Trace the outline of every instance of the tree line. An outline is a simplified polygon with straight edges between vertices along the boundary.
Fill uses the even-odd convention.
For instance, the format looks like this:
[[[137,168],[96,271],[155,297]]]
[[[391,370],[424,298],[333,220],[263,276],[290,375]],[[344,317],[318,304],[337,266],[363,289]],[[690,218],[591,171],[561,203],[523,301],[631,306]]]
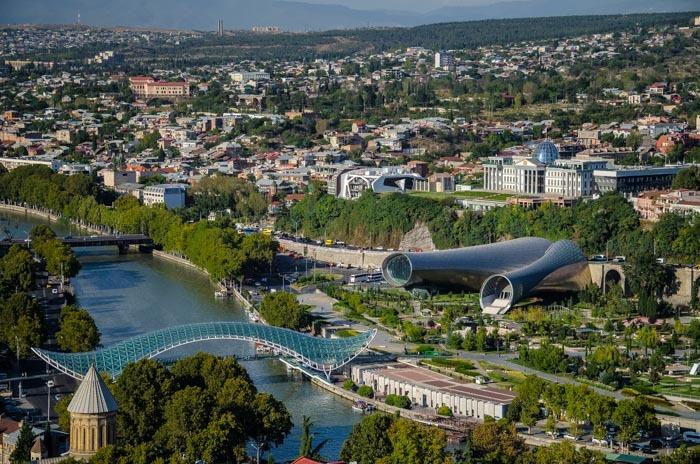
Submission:
[[[686,217],[675,214],[667,214],[648,231],[641,227],[639,215],[625,198],[615,193],[608,193],[595,200],[580,200],[571,208],[561,208],[548,203],[534,210],[513,205],[493,209],[482,214],[469,210],[458,211],[453,199],[436,200],[410,195],[395,194],[377,195],[367,190],[358,200],[345,200],[315,190],[279,217],[277,227],[283,230],[316,239],[330,238],[365,247],[374,246],[397,248],[403,236],[421,222],[430,229],[434,243],[438,249],[477,245],[527,236],[537,236],[552,240],[573,239],[587,255],[602,254],[636,256],[642,251],[649,256],[658,256],[684,263],[700,262],[700,249],[697,239],[700,234],[700,222],[693,216]]]
[[[168,252],[183,256],[207,271],[214,280],[257,273],[267,270],[277,248],[277,243],[271,238],[261,234],[243,235],[237,232],[230,218],[216,221],[198,220],[185,221],[180,215],[161,206],[148,207],[141,204],[134,196],[125,195],[112,202],[113,194],[100,190],[95,182],[86,175],[64,176],[42,166],[25,166],[0,175],[0,198],[53,211],[68,219],[75,220],[82,224],[101,226],[120,233],[143,233],[148,235],[158,247]]]

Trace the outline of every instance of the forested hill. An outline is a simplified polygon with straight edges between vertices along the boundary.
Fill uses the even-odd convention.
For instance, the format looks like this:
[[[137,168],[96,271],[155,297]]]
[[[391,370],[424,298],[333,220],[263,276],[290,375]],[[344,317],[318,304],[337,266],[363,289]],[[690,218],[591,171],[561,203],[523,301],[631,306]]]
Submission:
[[[640,27],[671,25],[688,25],[694,13],[662,13],[660,14],[637,14],[625,15],[549,17],[487,20],[431,24],[408,28],[372,29],[338,32],[343,35],[357,37],[362,41],[381,49],[412,46],[420,46],[433,49],[459,49],[494,44],[502,44],[535,40],[631,30]]]
[[[551,17],[488,20],[431,24],[414,27],[352,29],[305,33],[264,34],[239,31],[221,38],[209,33],[200,39],[168,49],[158,48],[159,58],[167,50],[173,56],[191,63],[207,63],[224,62],[233,58],[273,59],[332,58],[347,56],[357,52],[377,52],[412,46],[426,47],[434,50],[471,48],[487,45],[578,36],[588,34],[626,31],[642,28],[677,25],[689,25],[696,13],[659,13],[620,15]],[[136,52],[140,58],[155,54],[156,50],[141,49]]]

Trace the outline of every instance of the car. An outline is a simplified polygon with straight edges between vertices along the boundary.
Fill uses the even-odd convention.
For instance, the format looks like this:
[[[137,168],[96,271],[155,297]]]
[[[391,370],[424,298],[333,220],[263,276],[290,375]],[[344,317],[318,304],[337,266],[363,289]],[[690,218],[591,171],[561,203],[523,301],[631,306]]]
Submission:
[[[578,441],[582,438],[580,436],[567,433],[564,436],[565,439],[576,441]]]
[[[595,255],[590,258],[590,261],[599,262],[607,262],[608,260],[608,258],[604,255]]]
[[[626,257],[624,256],[615,256],[612,260],[613,262],[618,263],[622,263],[626,262]]]
[[[593,437],[591,441],[593,444],[601,446],[609,446],[610,444],[610,442],[606,439],[600,439]]]
[[[687,431],[683,433],[683,441],[687,443],[698,444],[700,444],[700,433],[692,431]]]
[[[658,439],[651,439],[649,443],[652,449],[657,449],[664,448],[664,444],[662,440]]]

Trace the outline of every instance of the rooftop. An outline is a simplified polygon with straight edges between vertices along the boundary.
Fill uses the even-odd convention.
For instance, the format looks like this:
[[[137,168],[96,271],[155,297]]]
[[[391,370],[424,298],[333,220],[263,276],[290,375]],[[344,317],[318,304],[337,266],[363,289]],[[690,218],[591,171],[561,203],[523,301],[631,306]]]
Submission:
[[[87,414],[101,414],[117,411],[117,405],[116,401],[93,364],[91,365],[68,406],[67,410],[72,413]]]
[[[438,373],[422,368],[406,364],[396,363],[383,368],[372,369],[372,371],[380,375],[400,382],[404,382],[425,387],[432,390],[474,398],[492,402],[508,404],[514,400],[516,395],[510,391],[461,382],[454,379],[446,375]]]

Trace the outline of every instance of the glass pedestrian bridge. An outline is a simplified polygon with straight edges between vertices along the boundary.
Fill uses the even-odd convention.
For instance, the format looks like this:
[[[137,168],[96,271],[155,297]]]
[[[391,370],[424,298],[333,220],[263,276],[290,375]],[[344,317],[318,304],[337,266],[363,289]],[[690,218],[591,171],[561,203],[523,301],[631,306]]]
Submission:
[[[174,348],[192,343],[209,340],[239,340],[259,343],[270,348],[281,355],[291,357],[303,366],[324,373],[327,379],[331,373],[349,362],[362,352],[367,347],[376,334],[376,330],[367,331],[353,337],[332,339],[315,337],[288,329],[253,323],[229,322],[215,322],[183,325],[162,329],[123,340],[112,345],[88,352],[74,353],[65,353],[48,351],[32,347],[32,351],[49,365],[74,378],[81,380],[91,364],[95,364],[98,372],[106,372],[114,378],[119,376],[127,364],[144,359],[149,359]]]

